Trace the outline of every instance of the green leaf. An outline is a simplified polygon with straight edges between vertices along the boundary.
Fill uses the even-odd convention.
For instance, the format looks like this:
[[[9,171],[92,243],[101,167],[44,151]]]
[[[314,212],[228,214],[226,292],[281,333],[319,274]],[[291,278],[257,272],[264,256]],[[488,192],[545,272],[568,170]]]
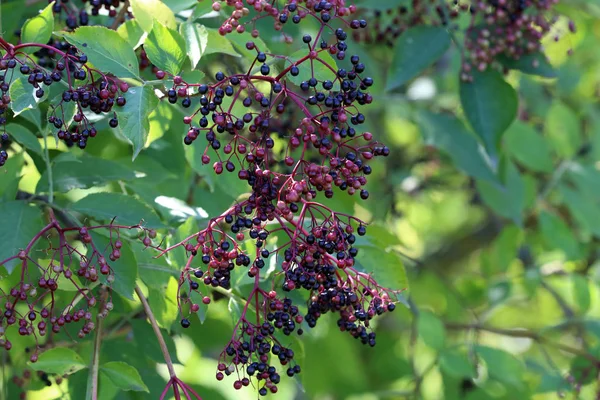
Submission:
[[[481,180],[477,180],[477,188],[483,199],[486,204],[501,216],[512,219],[516,224],[520,226],[522,222],[522,216],[526,203],[526,189],[524,180],[518,170],[512,162],[508,161],[503,165],[504,177],[503,184],[493,183]]]
[[[179,270],[178,266],[168,262],[166,256],[156,258],[156,253],[150,249],[145,248],[142,243],[136,242],[131,244],[132,250],[135,253],[138,264],[140,278],[149,288],[156,289],[164,288],[165,282],[169,282],[169,277],[179,277]]]
[[[159,0],[130,0],[131,5],[134,17],[145,32],[150,32],[153,28],[154,19],[156,20],[165,26],[171,29],[176,29],[176,21],[175,16],[169,7]]]
[[[9,201],[0,203],[0,214],[2,217],[2,224],[0,224],[0,262],[8,258],[17,254],[21,249],[25,249],[29,243],[42,228],[43,224],[39,208],[29,205],[25,202],[19,201]],[[10,262],[4,265],[9,273],[14,269],[16,262]]]
[[[401,259],[397,253],[393,251],[386,251],[379,247],[367,245],[368,246],[357,246],[359,249],[358,255],[356,259],[367,273],[372,273],[376,280],[382,285],[393,290],[408,290],[409,284],[404,266]]]
[[[149,296],[148,298],[149,304],[153,312],[160,327],[165,329],[170,330],[171,325],[175,322],[178,317],[178,306],[177,302],[178,290],[178,280],[174,277],[169,277],[163,284],[160,289],[149,289]]]
[[[70,160],[54,163],[53,170],[54,191],[65,192],[75,189],[85,189],[104,184],[113,181],[123,180],[124,181],[135,179],[136,175],[133,170],[113,161],[92,157],[87,155],[73,161]],[[36,192],[47,192],[49,189],[47,171],[45,171],[37,185]]]
[[[517,60],[503,56],[501,56],[497,59],[507,68],[520,71],[527,74],[535,75],[547,78],[556,78],[557,74],[547,58],[543,53],[539,52],[523,55]]]
[[[446,333],[445,328],[441,320],[433,313],[426,311],[420,311],[417,318],[417,329],[420,337],[426,345],[434,349],[439,350],[444,349],[446,338]]]
[[[573,110],[558,100],[553,102],[546,118],[545,125],[545,132],[548,136],[557,154],[561,157],[566,158],[570,158],[574,156],[582,145],[582,139],[581,128],[579,119]]]
[[[513,87],[505,81],[500,73],[496,71],[490,70],[482,73],[474,72],[474,82],[460,82],[460,99],[465,114],[470,124],[482,140],[488,151],[493,153],[500,140],[503,133],[512,123],[517,115],[518,97]]]
[[[581,251],[579,243],[567,224],[559,217],[543,210],[539,217],[542,235],[547,245],[548,249],[562,249],[568,259],[578,259],[581,255]]]
[[[36,363],[28,363],[33,370],[40,371],[51,374],[63,375],[72,374],[87,367],[82,358],[74,351],[68,348],[60,347],[55,347],[40,354]]]
[[[144,43],[144,48],[150,61],[157,67],[174,75],[179,74],[186,58],[186,42],[182,36],[176,31],[166,27],[156,20],[152,29]]]
[[[497,182],[498,180],[490,163],[489,158],[474,136],[467,129],[462,122],[453,116],[442,114],[436,114],[425,111],[420,111],[417,117],[418,122],[422,130],[426,143],[436,147],[448,154],[459,169],[476,178],[493,182]]]
[[[195,69],[203,54],[207,44],[208,38],[208,31],[204,26],[191,22],[184,22],[179,27],[179,31],[183,37],[186,43],[187,54],[190,60],[192,69]]]
[[[394,52],[392,62],[387,75],[386,90],[390,91],[398,88],[417,76],[439,59],[448,49],[451,43],[451,39],[446,29],[442,27],[424,26],[418,26],[409,29],[402,34],[394,47]]]
[[[53,1],[43,10],[38,15],[27,20],[24,24],[21,31],[21,43],[39,43],[46,44],[51,38],[54,27],[54,16],[52,10],[54,3]],[[26,48],[25,51],[34,51],[35,48]]]
[[[475,367],[466,354],[456,349],[444,349],[440,354],[439,362],[440,368],[445,374],[459,379],[464,378],[474,378],[476,375]]]
[[[298,50],[289,56],[287,60],[286,67],[295,64],[299,66],[299,73],[296,77],[290,74],[287,78],[295,84],[299,86],[303,81],[307,81],[313,77],[320,81],[330,80],[339,86],[339,82],[336,82],[336,74],[328,66],[332,67],[335,70],[337,70],[337,63],[328,52],[320,52],[317,59],[306,59],[301,62],[299,62],[307,56],[306,50]]]
[[[121,390],[128,391],[142,391],[149,392],[148,388],[144,383],[138,371],[132,366],[124,362],[118,361],[104,363],[100,368],[101,373],[107,376],[112,383]]]
[[[572,290],[573,296],[578,307],[580,313],[584,314],[590,309],[591,301],[588,278],[579,274],[572,274],[571,276]]]
[[[139,81],[139,66],[137,57],[132,48],[117,32],[101,26],[81,26],[72,33],[61,33],[66,40],[88,56],[89,61],[98,69],[102,71],[107,71],[119,78],[133,78]]]
[[[38,104],[46,99],[48,92],[48,88],[43,86],[39,86],[46,89],[42,98],[36,98],[35,93],[36,89],[27,82],[27,77],[23,76],[19,76],[18,78],[14,79],[9,88],[9,95],[11,99],[10,105],[15,117],[24,111],[36,108]]]
[[[533,171],[542,172],[551,172],[554,167],[549,143],[530,125],[519,121],[515,121],[504,135],[504,143],[508,154],[524,166]]]
[[[563,198],[563,203],[569,210],[583,234],[592,234],[597,237],[600,237],[600,208],[596,198],[589,194],[580,190],[574,190],[565,184],[561,184],[559,187],[559,191]]]
[[[148,228],[158,228],[163,226],[158,216],[152,208],[134,197],[119,193],[112,193],[105,192],[101,193],[93,193],[88,195],[70,206],[70,210],[82,213],[95,219],[101,222],[109,222],[114,219],[115,223],[121,225],[134,225],[141,224]]]
[[[37,137],[33,133],[23,126],[12,123],[6,126],[6,130],[12,138],[29,150],[30,150],[39,155],[43,155],[43,150],[41,146]]]
[[[107,286],[111,286],[113,290],[129,300],[134,300],[134,290],[138,276],[138,264],[135,256],[128,241],[122,240],[123,244],[121,248],[121,257],[115,261],[109,261],[108,263],[115,277],[114,282],[108,283],[105,275],[100,275],[100,281]],[[112,247],[110,243],[110,238],[101,234],[96,231],[92,231],[91,234],[94,244],[99,251],[104,252],[104,256],[108,261]]]
[[[136,49],[142,44],[145,35],[144,31],[137,20],[133,19],[127,21],[119,26],[117,29],[117,33],[128,43],[131,48]]]
[[[155,94],[152,87],[144,85],[140,87],[130,87],[125,94],[126,104],[119,110],[119,132],[131,142],[133,147],[133,160],[137,157],[146,144],[150,129],[150,123],[149,116],[155,110],[158,105],[159,100]]]
[[[523,363],[513,355],[505,351],[499,349],[483,346],[476,346],[476,351],[479,357],[484,360],[487,366],[489,376],[501,382],[518,387],[523,385],[524,382],[522,378],[525,371]]]

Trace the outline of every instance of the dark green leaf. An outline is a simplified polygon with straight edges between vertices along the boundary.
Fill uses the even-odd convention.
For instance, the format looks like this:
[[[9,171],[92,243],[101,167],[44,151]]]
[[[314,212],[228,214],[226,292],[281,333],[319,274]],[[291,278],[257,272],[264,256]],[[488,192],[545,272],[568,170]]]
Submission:
[[[512,162],[506,162],[504,165],[504,178],[502,184],[487,182],[489,181],[477,180],[477,187],[485,203],[501,216],[512,219],[516,224],[520,225],[522,221],[522,215],[526,202],[526,192],[525,183],[518,170]]]
[[[462,170],[473,177],[494,182],[498,181],[485,151],[479,144],[476,139],[466,128],[462,122],[455,117],[443,114],[436,114],[425,111],[418,113],[418,121],[427,143],[440,149],[450,156],[458,168]]]
[[[2,217],[2,224],[0,224],[0,262],[12,256],[17,255],[20,250],[26,248],[29,243],[42,228],[43,224],[39,208],[29,205],[25,202],[19,201],[0,202],[0,214]],[[4,265],[9,273],[14,269],[15,262],[10,262]]]
[[[289,62],[285,64],[287,68],[292,63],[298,65],[300,73],[296,76],[291,76],[291,73],[287,76],[294,84],[299,85],[304,81],[307,81],[313,77],[320,81],[330,80],[336,82],[336,77],[335,72],[330,68],[336,69],[337,62],[326,52],[321,52],[317,59],[313,59],[307,58],[307,52],[304,50],[298,50],[288,57]]]
[[[409,29],[402,34],[394,47],[394,51],[392,63],[387,76],[386,90],[390,91],[398,88],[417,76],[436,61],[447,51],[450,46],[451,42],[450,36],[445,28],[441,27],[427,26],[418,26]]]
[[[549,250],[562,249],[568,259],[578,259],[581,255],[580,244],[567,224],[559,217],[543,210],[539,217],[542,235],[547,245]]]
[[[519,121],[515,121],[504,135],[504,141],[507,153],[514,158],[521,164],[533,171],[546,172],[550,172],[554,169],[550,146],[543,136],[536,132],[534,128],[530,125]]]
[[[536,75],[548,78],[554,78],[557,76],[556,72],[545,55],[539,52],[537,52],[521,56],[518,60],[506,57],[499,57],[499,61],[507,68],[517,70],[529,74]]]
[[[126,391],[142,391],[149,392],[148,388],[142,380],[138,371],[132,366],[124,362],[118,361],[104,363],[100,368],[101,373],[107,376],[112,383],[114,385],[120,389]]]
[[[481,73],[473,72],[474,82],[460,82],[460,98],[463,109],[470,124],[482,140],[489,152],[494,152],[504,132],[512,123],[517,115],[518,99],[517,94],[513,87],[505,81],[500,73],[496,71],[491,70]]]
[[[393,251],[386,251],[382,248],[368,245],[369,246],[360,246],[357,260],[367,273],[373,273],[374,278],[382,285],[393,290],[404,290],[408,291],[409,284],[404,266],[402,261],[398,254]]]
[[[65,192],[74,189],[85,189],[113,181],[121,180],[125,181],[135,179],[136,176],[134,171],[115,162],[89,156],[85,156],[73,161],[66,161],[54,164],[53,169],[53,173],[54,191]],[[49,191],[47,171],[45,171],[39,181],[36,189],[37,193]]]
[[[147,85],[139,87],[131,87],[125,95],[126,103],[120,110],[118,114],[119,120],[119,132],[129,140],[133,146],[133,158],[134,160],[146,144],[150,130],[150,125],[149,116],[156,108],[159,101],[152,87]]]
[[[137,57],[132,48],[117,32],[101,26],[81,26],[72,33],[62,33],[62,36],[70,43],[75,46],[87,55],[89,60],[94,66],[102,71],[109,71],[118,78],[131,78],[139,80],[139,66]]]
[[[30,150],[37,154],[42,155],[43,151],[38,139],[33,133],[23,126],[15,124],[7,124],[6,129],[7,133],[19,143],[29,150]]]
[[[149,206],[132,196],[119,193],[93,193],[88,195],[70,206],[70,210],[82,213],[95,219],[100,222],[109,222],[114,220],[114,223],[121,225],[135,225],[140,224],[148,228],[158,228],[163,226],[156,212]]]

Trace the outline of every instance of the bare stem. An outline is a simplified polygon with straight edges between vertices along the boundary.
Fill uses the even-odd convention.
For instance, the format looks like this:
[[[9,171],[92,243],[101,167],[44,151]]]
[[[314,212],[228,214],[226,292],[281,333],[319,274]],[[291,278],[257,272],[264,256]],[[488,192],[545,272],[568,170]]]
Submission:
[[[175,378],[176,376],[172,361],[166,344],[162,335],[160,329],[147,300],[143,294],[139,286],[136,286],[135,289],[136,294],[141,302],[147,317],[151,324],[155,334],[160,346],[166,364],[171,378]]]

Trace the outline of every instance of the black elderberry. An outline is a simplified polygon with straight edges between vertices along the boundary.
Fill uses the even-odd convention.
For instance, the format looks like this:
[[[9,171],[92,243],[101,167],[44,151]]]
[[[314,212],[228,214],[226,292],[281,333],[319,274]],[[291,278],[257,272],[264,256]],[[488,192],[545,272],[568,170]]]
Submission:
[[[181,320],[181,326],[184,328],[188,328],[191,324],[189,320],[185,318]]]

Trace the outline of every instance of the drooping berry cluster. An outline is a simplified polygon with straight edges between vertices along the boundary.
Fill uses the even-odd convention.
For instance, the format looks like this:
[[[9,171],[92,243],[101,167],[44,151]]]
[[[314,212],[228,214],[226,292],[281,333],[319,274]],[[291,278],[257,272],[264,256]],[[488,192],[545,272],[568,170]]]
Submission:
[[[217,369],[217,380],[235,374],[235,389],[248,386],[255,377],[260,395],[276,391],[280,376],[272,360],[278,358],[290,377],[301,371],[299,366],[292,366],[293,351],[278,341],[277,335],[303,334],[302,324],[313,328],[321,316],[329,311],[338,314],[338,327],[367,344],[375,345],[375,333],[371,331],[369,321],[375,316],[394,309],[398,291],[385,289],[370,275],[355,268],[356,236],[366,234],[365,224],[356,218],[334,211],[316,200],[330,198],[340,191],[366,199],[370,196],[365,186],[372,169],[368,162],[375,157],[389,155],[389,148],[372,140],[374,135],[361,129],[367,117],[360,110],[374,100],[368,90],[373,84],[360,57],[349,52],[347,28],[358,31],[368,24],[362,19],[347,19],[356,9],[342,1],[291,1],[279,6],[259,0],[252,2],[215,2],[212,7],[220,10],[223,4],[235,9],[222,26],[221,33],[244,32],[245,26],[265,17],[272,17],[277,31],[289,20],[298,23],[309,16],[322,25],[316,36],[302,35],[302,46],[306,53],[293,58],[272,53],[250,41],[245,48],[254,55],[252,65],[244,72],[228,74],[217,72],[212,83],[193,83],[159,70],[154,72],[158,79],[170,78],[174,84],[166,89],[166,101],[193,110],[183,120],[189,127],[183,141],[187,145],[202,146],[202,164],[211,164],[215,174],[236,173],[240,180],[248,184],[249,196],[212,220],[205,229],[164,250],[163,254],[182,246],[189,258],[180,278],[179,303],[183,318],[180,323],[185,329],[193,323],[185,313],[199,310],[198,293],[206,305],[212,300],[199,285],[222,289],[230,289],[233,270],[242,269],[255,283]],[[272,257],[281,257],[282,265],[273,278],[280,283],[267,293],[259,285],[268,272]],[[308,311],[304,317],[289,298],[279,295],[298,289],[306,290]]]
[[[99,15],[102,9],[107,11],[109,17],[114,18],[118,16],[118,13],[121,8],[129,3],[125,0],[82,0],[82,3],[79,8],[76,4],[68,4],[75,2],[68,0],[57,0],[52,7],[53,14],[57,15],[66,14],[65,24],[68,29],[73,30],[80,26],[85,26],[89,24],[89,19],[90,15],[95,16]],[[131,18],[127,10],[123,10],[123,13]],[[90,7],[89,14],[85,4],[89,4]],[[48,0],[48,3],[52,3],[53,0]]]
[[[389,46],[394,46],[396,39],[409,28],[422,25],[443,26],[452,31],[458,31],[462,25],[460,19],[465,17],[470,22],[464,31],[463,56],[461,79],[465,81],[473,81],[472,71],[483,71],[491,67],[502,68],[502,60],[518,60],[525,56],[542,51],[541,39],[550,33],[557,18],[555,7],[559,0],[479,0],[470,2],[454,0],[417,0],[408,5],[404,5],[383,11],[377,9],[372,11],[366,6],[364,13],[373,15],[373,22],[367,30],[353,32],[353,39],[371,44],[384,43]],[[534,58],[531,62],[534,68],[539,67],[539,61]],[[569,29],[574,32],[574,24],[570,22]],[[559,36],[555,36],[555,40],[559,40]]]
[[[30,357],[30,362],[36,362],[38,358],[38,351],[45,342],[45,338],[49,330],[56,334],[65,329],[81,338],[91,333],[95,327],[95,318],[104,318],[113,309],[110,288],[115,279],[115,273],[110,264],[120,259],[123,242],[120,237],[120,230],[137,230],[143,234],[138,238],[147,248],[152,246],[152,238],[156,236],[156,231],[144,229],[140,226],[121,226],[113,224],[93,227],[61,227],[51,212],[49,223],[33,237],[27,246],[15,255],[0,261],[0,266],[11,266],[21,271],[19,282],[6,292],[0,289],[0,346],[7,350],[12,349],[12,344],[7,338],[6,331],[14,327],[21,336],[31,336],[35,339],[36,347]],[[76,288],[76,294],[70,303],[64,307],[58,305],[55,301],[55,293],[63,283]],[[109,235],[104,239],[92,236],[92,231],[106,231]],[[44,252],[45,256],[43,260],[38,257],[39,252]],[[100,282],[104,283],[105,287],[97,287]]]
[[[109,125],[114,128],[118,126],[117,115],[112,110],[115,105],[121,107],[127,103],[123,95],[128,89],[128,84],[87,66],[87,56],[68,44],[61,42],[54,43],[57,47],[47,45],[26,43],[15,46],[0,40],[0,45],[6,52],[0,63],[0,89],[2,93],[2,104],[0,104],[0,113],[4,115],[11,102],[9,91],[11,83],[20,76],[27,77],[26,81],[33,89],[35,98],[43,99],[52,84],[66,80],[68,88],[63,93],[59,102],[50,106],[48,121],[58,129],[57,137],[69,146],[76,145],[81,148],[85,148],[89,139],[95,137],[97,132],[84,113],[85,110],[110,116]],[[38,47],[46,53],[39,58],[41,63],[35,63],[22,50],[29,47]],[[4,126],[6,119],[2,116],[0,123],[3,127],[2,146],[6,145],[9,138]],[[8,156],[4,149],[0,155],[0,164],[3,164]],[[95,79],[94,74],[100,75]],[[78,86],[75,82],[82,82]]]

